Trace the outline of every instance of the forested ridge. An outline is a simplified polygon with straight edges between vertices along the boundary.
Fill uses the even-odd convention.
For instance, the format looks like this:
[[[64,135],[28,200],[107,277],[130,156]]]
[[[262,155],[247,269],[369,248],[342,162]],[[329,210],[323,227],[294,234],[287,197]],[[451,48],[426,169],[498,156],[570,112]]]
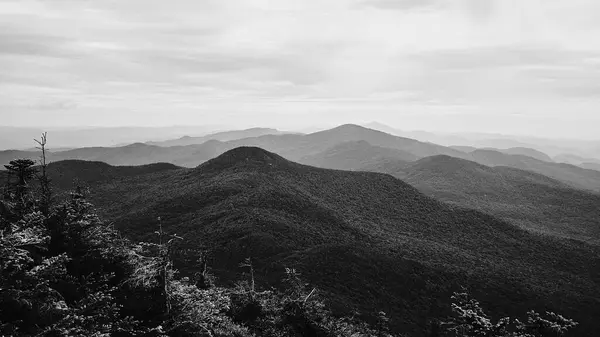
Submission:
[[[87,198],[85,190],[76,186],[63,201],[57,198],[44,161],[36,168],[32,160],[15,160],[6,166],[8,177],[0,205],[0,334],[8,336],[329,336],[395,336],[399,334],[387,325],[390,320],[402,321],[403,316],[391,317],[382,311],[373,312],[368,323],[361,320],[363,315],[339,316],[327,308],[328,296],[302,280],[303,271],[292,265],[280,270],[282,287],[264,287],[255,280],[254,260],[248,258],[239,260],[239,273],[235,280],[218,280],[211,272],[207,250],[194,251],[194,273],[179,273],[172,261],[190,251],[190,242],[163,227],[164,218],[157,217],[146,242],[136,242],[125,237],[110,223],[104,222]],[[452,298],[448,318],[432,317],[425,333],[432,336],[555,336],[564,334],[577,325],[574,321],[554,313],[523,312],[521,320],[509,318],[493,319],[486,315],[479,303],[460,290]],[[202,168],[203,172],[224,169],[237,162],[230,155],[221,157]],[[267,153],[267,162],[274,165],[294,165],[277,157]],[[283,208],[292,200],[281,200]],[[260,156],[265,155],[263,151],[254,150]]]

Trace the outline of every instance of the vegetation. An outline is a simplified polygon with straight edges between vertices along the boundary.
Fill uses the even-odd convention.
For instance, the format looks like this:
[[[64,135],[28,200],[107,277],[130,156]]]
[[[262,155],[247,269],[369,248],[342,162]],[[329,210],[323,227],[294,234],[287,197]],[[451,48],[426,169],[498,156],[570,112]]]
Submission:
[[[156,243],[146,242],[135,243],[123,238],[117,230],[101,221],[91,205],[80,191],[70,193],[69,199],[50,208],[46,215],[40,209],[42,199],[32,193],[27,183],[33,172],[29,161],[13,161],[10,169],[17,178],[3,199],[0,234],[0,334],[10,336],[276,336],[389,336],[382,317],[382,325],[376,330],[363,323],[347,318],[336,318],[326,309],[316,289],[307,287],[295,269],[286,269],[284,282],[288,285],[283,292],[257,290],[252,272],[248,282],[241,282],[232,288],[216,287],[205,267],[204,272],[190,277],[180,277],[171,260],[177,253],[180,237],[168,234],[159,226]],[[242,266],[253,271],[252,263],[248,259]]]
[[[316,288],[308,288],[295,269],[286,268],[283,282],[288,285],[280,292],[274,290],[258,291],[255,282],[253,262],[249,259],[240,265],[250,271],[249,281],[237,282],[235,287],[217,287],[206,265],[206,256],[198,261],[202,272],[181,278],[172,263],[182,237],[164,232],[159,216],[159,228],[156,232],[157,242],[132,242],[125,238],[113,227],[101,221],[79,187],[64,201],[54,205],[45,158],[46,138],[44,134],[40,143],[42,156],[39,175],[32,160],[15,160],[6,165],[9,178],[1,200],[0,221],[0,333],[5,336],[275,336],[389,336],[386,315],[381,311],[379,324],[374,328],[355,319],[334,317],[326,308]],[[31,183],[36,176],[41,188],[35,190]]]
[[[99,213],[129,238],[154,242],[158,216],[165,232],[181,235],[173,263],[183,276],[202,274],[205,268],[196,261],[209,251],[209,268],[221,286],[234,287],[240,271],[240,262],[251,256],[257,289],[285,289],[281,271],[290,266],[302,271],[302,277],[318,289],[334,316],[355,316],[376,326],[379,310],[388,313],[391,332],[424,337],[432,319],[444,317],[450,313],[450,295],[463,285],[482,302],[492,317],[521,317],[529,310],[561,312],[581,323],[573,331],[578,336],[592,336],[598,323],[591,313],[600,310],[596,299],[599,288],[600,270],[593,268],[600,261],[597,248],[578,242],[537,235],[480,212],[453,207],[425,196],[414,188],[388,175],[362,172],[348,172],[319,169],[290,162],[272,153],[256,148],[240,148],[228,152],[195,169],[177,169],[119,176],[120,168],[110,168],[111,175],[99,180],[89,173],[78,175],[82,166],[95,166],[101,163],[70,162],[60,163],[61,181],[68,181],[67,177],[90,180],[91,193],[88,198],[99,206]],[[56,182],[57,171],[50,166],[51,178]]]
[[[536,159],[528,156],[520,155],[507,154],[492,150],[477,149],[469,154],[473,158],[466,158],[490,167],[505,166],[535,172],[560,181],[576,188],[596,192],[600,192],[600,172],[595,170],[585,169],[581,167],[563,163],[548,162]]]
[[[164,143],[137,143],[116,147],[88,147],[49,153],[49,159],[54,161],[67,160],[77,160],[100,161],[113,165],[144,165],[159,162],[165,162],[186,167],[194,167],[229,150],[242,146],[255,146],[267,149],[292,160],[299,160],[304,157],[314,155],[346,142],[365,141],[374,146],[382,147],[378,149],[384,154],[389,153],[395,157],[399,156],[405,160],[412,158],[441,154],[445,154],[461,157],[469,157],[465,153],[438,145],[395,136],[356,125],[344,125],[333,129],[306,135],[298,134],[273,134],[272,130],[254,129],[233,132],[219,133],[197,139],[184,138],[177,141]],[[18,151],[0,151],[0,164],[4,164],[17,158],[37,159],[38,155],[36,151]]]
[[[532,310],[527,312],[527,319],[523,321],[506,317],[500,319],[494,323],[484,311],[481,307],[478,301],[472,298],[465,292],[453,294],[452,312],[453,314],[448,321],[439,324],[444,327],[447,335],[461,337],[467,336],[480,337],[532,337],[555,336],[562,336],[579,323],[552,312],[548,312],[543,316]]]
[[[72,192],[69,199],[48,209],[47,215],[40,207],[50,206],[42,194],[36,199],[26,183],[34,174],[29,161],[13,161],[9,170],[17,178],[3,199],[0,234],[0,334],[11,336],[305,336],[392,336],[388,328],[388,318],[384,312],[378,312],[376,325],[370,326],[353,318],[337,318],[326,308],[316,288],[307,287],[295,269],[286,268],[284,282],[286,286],[281,293],[273,290],[257,291],[253,262],[247,258],[240,266],[249,270],[249,279],[229,288],[215,286],[213,277],[207,272],[205,259],[201,260],[202,272],[190,277],[180,277],[172,262],[182,237],[167,234],[163,229],[160,217],[156,243],[142,242],[134,243],[122,237],[118,231],[102,222],[81,191]],[[476,301],[468,298],[466,294],[455,294],[452,309],[454,316],[447,322],[440,324],[449,336],[559,336],[577,324],[573,321],[549,312],[547,320],[531,310],[525,323],[515,320],[515,332],[508,335],[507,328],[511,321],[507,318],[492,324]],[[40,181],[44,186],[41,193],[48,193],[49,181],[42,173]]]
[[[366,166],[375,165],[383,161],[395,160],[396,161],[411,162],[418,159],[418,157],[407,152],[388,148],[373,146],[365,141],[354,141],[350,142],[342,143],[317,154],[301,158],[300,162],[304,164],[323,168],[349,170],[357,170]]]
[[[391,174],[409,183],[425,193],[440,200],[464,207],[475,209],[491,214],[533,231],[548,235],[580,240],[584,242],[596,245],[600,244],[600,195],[576,189],[558,181],[536,173],[507,167],[488,167],[474,162],[446,156],[432,156],[408,164],[400,163],[387,167],[383,166],[371,169]]]

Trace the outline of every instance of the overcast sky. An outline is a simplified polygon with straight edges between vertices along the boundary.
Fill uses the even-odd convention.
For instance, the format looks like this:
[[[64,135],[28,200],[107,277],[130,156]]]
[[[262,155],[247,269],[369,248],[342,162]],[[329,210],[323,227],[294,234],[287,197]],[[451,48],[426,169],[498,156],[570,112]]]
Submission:
[[[405,130],[472,131],[588,138],[600,138],[600,1],[592,0],[153,0],[0,0],[0,124],[26,126],[94,125],[99,126],[131,125],[228,124],[238,127],[259,125],[281,127],[366,122],[376,120]]]

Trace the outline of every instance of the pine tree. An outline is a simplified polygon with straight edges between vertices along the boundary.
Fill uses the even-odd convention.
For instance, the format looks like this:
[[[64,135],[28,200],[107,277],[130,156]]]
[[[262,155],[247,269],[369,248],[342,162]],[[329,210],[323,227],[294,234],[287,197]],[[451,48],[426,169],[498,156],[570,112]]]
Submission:
[[[8,205],[12,206],[13,211],[17,217],[22,217],[33,205],[33,200],[30,189],[29,182],[35,177],[36,169],[33,167],[35,163],[29,159],[17,159],[9,162],[9,164],[4,166],[7,170],[9,175],[9,181],[7,182],[5,199]]]

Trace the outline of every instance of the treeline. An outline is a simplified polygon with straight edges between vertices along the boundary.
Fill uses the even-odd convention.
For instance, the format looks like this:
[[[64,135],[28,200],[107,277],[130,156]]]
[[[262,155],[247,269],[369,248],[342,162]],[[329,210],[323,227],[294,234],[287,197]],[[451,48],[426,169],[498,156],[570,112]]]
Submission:
[[[131,242],[110,225],[100,219],[82,191],[76,187],[64,201],[56,202],[44,167],[45,136],[41,140],[42,161],[37,167],[32,160],[16,160],[7,165],[8,177],[0,202],[0,336],[268,336],[316,336],[320,337],[365,336],[395,336],[388,328],[388,317],[381,311],[376,323],[370,325],[352,317],[337,317],[328,310],[318,290],[304,283],[299,272],[292,268],[281,271],[285,286],[282,290],[262,290],[254,283],[254,270],[251,259],[241,262],[240,267],[246,270],[248,276],[233,287],[219,287],[210,273],[204,255],[198,260],[197,274],[182,277],[173,266],[173,257],[182,238],[166,232],[159,225],[155,242]],[[506,318],[493,322],[480,307],[479,303],[464,293],[458,293],[453,297],[452,316],[442,321],[433,321],[429,334],[433,336],[555,336],[564,334],[577,323],[556,314],[548,313],[543,317],[535,312],[528,313],[525,322]]]

